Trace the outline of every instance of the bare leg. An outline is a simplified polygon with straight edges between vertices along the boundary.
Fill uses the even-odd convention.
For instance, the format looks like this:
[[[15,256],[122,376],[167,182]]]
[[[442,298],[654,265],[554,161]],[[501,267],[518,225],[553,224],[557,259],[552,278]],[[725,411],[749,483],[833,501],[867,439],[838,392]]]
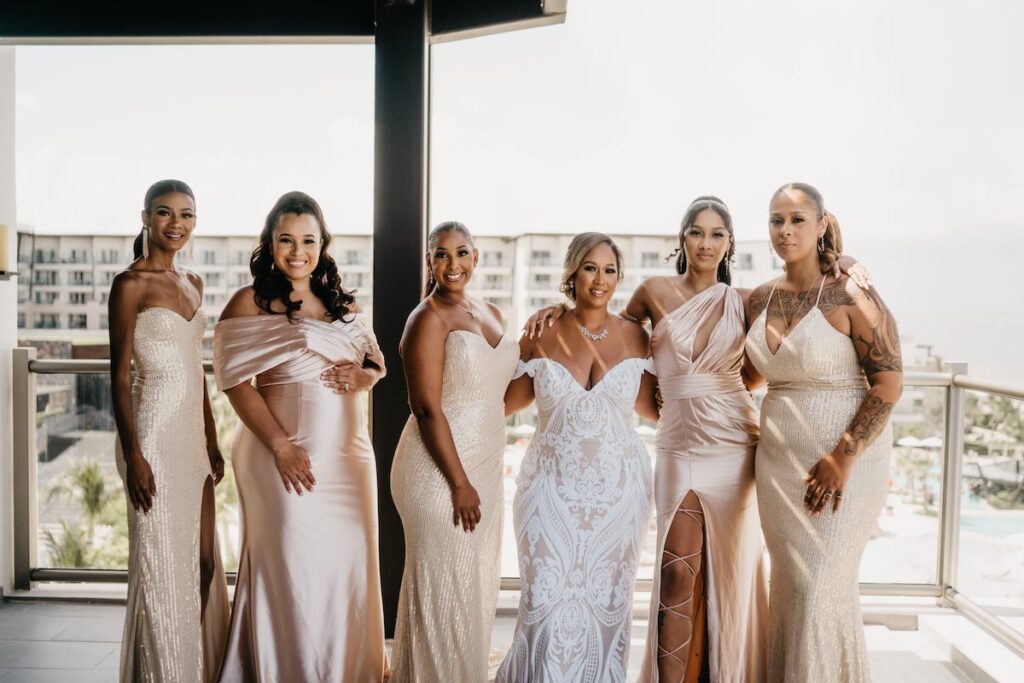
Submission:
[[[200,575],[201,615],[204,614],[209,596],[210,587],[215,569],[214,555],[215,551],[215,503],[212,477],[208,477],[204,485],[201,510],[200,531],[200,555],[199,559]]]
[[[660,682],[669,683],[696,680],[700,673],[704,648],[703,629],[704,577],[702,572],[705,525],[703,509],[695,492],[691,490],[683,499],[668,532],[662,557],[660,586],[657,660]]]

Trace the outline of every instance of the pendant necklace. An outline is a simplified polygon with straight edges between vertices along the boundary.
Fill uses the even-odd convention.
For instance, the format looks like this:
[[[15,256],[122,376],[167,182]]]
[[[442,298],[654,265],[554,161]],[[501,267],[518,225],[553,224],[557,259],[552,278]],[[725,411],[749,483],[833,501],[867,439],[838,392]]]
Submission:
[[[471,304],[469,307],[465,307],[455,302],[450,300],[446,297],[436,292],[435,292],[434,296],[440,299],[462,311],[469,315],[471,317],[475,319],[477,316],[473,310]]]
[[[591,331],[580,322],[574,311],[574,315],[577,319],[579,329],[585,338],[598,342],[603,340],[608,337],[609,333],[607,324],[601,332],[596,333]]]

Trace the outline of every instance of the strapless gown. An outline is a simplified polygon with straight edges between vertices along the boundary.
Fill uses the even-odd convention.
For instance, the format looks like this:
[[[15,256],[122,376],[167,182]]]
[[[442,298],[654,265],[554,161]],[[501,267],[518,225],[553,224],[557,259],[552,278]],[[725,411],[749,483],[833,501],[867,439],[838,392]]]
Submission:
[[[519,372],[533,377],[539,423],[521,466],[513,508],[521,579],[521,596],[513,641],[495,680],[506,683],[613,683],[626,680],[635,578],[650,514],[652,479],[649,457],[633,426],[634,408],[643,373],[654,371],[650,359],[628,357],[615,365],[589,390],[584,389],[562,364],[540,357],[519,365]]]
[[[336,394],[321,383],[320,372],[339,362],[362,364],[367,357],[383,369],[383,359],[366,318],[359,313],[350,321],[289,320],[283,315],[247,316],[220,321],[215,328],[214,359],[216,379],[222,391],[255,377],[257,388],[288,438],[308,452],[316,482],[313,492],[286,493],[271,453],[241,421],[231,452],[242,512],[243,533],[229,640],[221,681],[348,681],[359,683],[383,681],[386,671],[383,618],[378,561],[376,471],[374,454],[368,434],[365,393]]]
[[[204,378],[201,343],[207,317],[198,309],[189,321],[170,309],[151,307],[137,314],[133,351],[136,372],[132,387],[132,408],[139,445],[153,472],[157,492],[148,515],[128,505],[129,557],[127,606],[121,654],[120,680],[159,683],[184,683],[214,680],[223,654],[228,616],[226,585],[218,550],[215,554],[215,569],[205,613],[201,613],[199,553],[202,492],[212,472],[207,452],[203,406]],[[119,438],[115,447],[117,468],[123,479],[126,468]]]
[[[704,512],[705,536],[703,569],[705,576],[710,681],[727,683],[764,681],[766,672],[768,585],[754,483],[754,453],[758,438],[757,411],[740,375],[744,357],[744,318],[742,297],[728,285],[720,282],[693,297],[658,321],[652,333],[653,356],[663,402],[656,440],[655,500],[657,519],[657,558],[663,557],[665,540],[684,497],[693,489]],[[647,642],[640,681],[658,681],[657,642],[661,575],[655,569]],[[707,346],[694,357],[695,337],[711,325]]]
[[[481,521],[471,534],[452,524],[452,505],[449,485],[423,444],[415,417],[410,417],[397,445],[391,476],[392,494],[404,528],[405,564],[399,600],[393,655],[392,683],[481,683],[487,680],[490,643],[500,581],[500,547],[503,511],[503,457],[506,440],[503,396],[516,368],[519,350],[515,341],[504,336],[493,349],[482,335],[455,329],[445,339],[442,404],[461,462],[481,501]]]
[[[746,350],[757,369],[768,380],[768,391],[761,408],[761,437],[757,452],[756,487],[764,535],[771,560],[769,620],[768,680],[774,683],[863,682],[870,681],[859,598],[858,576],[861,558],[886,498],[892,435],[890,423],[859,457],[844,491],[840,512],[809,516],[802,502],[806,491],[805,474],[822,457],[832,451],[856,414],[868,388],[851,339],[833,328],[816,304],[791,330],[774,355],[767,346],[765,313],[758,315],[747,336]]]

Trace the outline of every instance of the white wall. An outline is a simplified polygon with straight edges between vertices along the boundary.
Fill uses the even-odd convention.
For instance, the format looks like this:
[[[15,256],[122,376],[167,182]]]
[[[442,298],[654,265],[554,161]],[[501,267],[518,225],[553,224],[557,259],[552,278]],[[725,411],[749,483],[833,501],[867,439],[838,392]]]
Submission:
[[[13,577],[12,472],[12,384],[11,356],[17,337],[17,282],[13,280],[0,280],[0,585],[5,592],[11,592]],[[7,224],[14,233],[16,224],[15,181],[15,47],[0,46],[0,224]]]

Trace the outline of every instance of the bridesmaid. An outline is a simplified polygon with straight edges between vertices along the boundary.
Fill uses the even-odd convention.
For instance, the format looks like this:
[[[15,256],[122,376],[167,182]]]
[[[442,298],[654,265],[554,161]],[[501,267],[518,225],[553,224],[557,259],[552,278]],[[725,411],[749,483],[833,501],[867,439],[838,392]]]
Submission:
[[[758,447],[756,484],[764,535],[771,558],[770,637],[768,656],[769,681],[870,681],[858,595],[858,573],[862,555],[886,498],[892,437],[889,416],[902,391],[901,353],[895,320],[874,289],[863,291],[847,279],[831,276],[832,265],[843,249],[838,222],[826,209],[820,192],[807,184],[791,183],[777,190],[770,205],[769,229],[773,248],[786,263],[785,276],[755,289],[750,298],[748,314],[753,320],[745,345],[754,367],[769,383],[761,411],[761,439]]]
[[[648,337],[642,325],[608,312],[608,305],[622,276],[622,256],[609,236],[591,231],[575,236],[566,253],[561,290],[575,305],[546,339],[520,339],[521,363],[505,397],[507,412],[511,413],[537,400],[538,428],[526,453],[517,482],[514,515],[522,588],[513,643],[497,675],[499,683],[609,683],[625,681],[630,641],[635,576],[649,519],[652,483],[648,455],[632,424],[634,411],[651,420],[658,421]]]
[[[488,656],[499,586],[503,502],[502,473],[506,440],[503,396],[518,362],[516,342],[504,335],[504,322],[498,308],[469,296],[467,289],[479,256],[467,227],[457,222],[449,222],[438,225],[428,236],[426,262],[428,277],[424,298],[410,315],[400,345],[412,413],[397,446],[391,476],[392,494],[403,524],[405,537],[405,565],[400,594],[393,654],[392,683],[439,681],[447,683],[477,683],[488,680]]]
[[[198,275],[175,266],[174,257],[188,242],[196,223],[194,194],[181,180],[162,180],[152,185],[146,193],[142,216],[143,228],[134,245],[134,262],[114,278],[109,299],[109,331],[114,415],[117,427],[116,462],[131,504],[128,510],[129,546],[128,596],[120,665],[120,681],[203,682],[215,679],[224,647],[227,625],[227,592],[216,539],[213,488],[223,477],[224,463],[219,448],[202,365],[201,339],[206,326],[202,310],[203,284]],[[136,372],[131,382],[133,359]]]
[[[383,681],[386,669],[377,546],[377,511],[375,461],[367,429],[365,393],[384,373],[383,360],[370,325],[354,304],[354,297],[343,289],[337,267],[328,251],[331,238],[316,200],[298,191],[283,195],[269,213],[250,262],[254,283],[234,293],[215,329],[214,352],[215,375],[241,420],[232,453],[243,518],[243,539],[228,647],[220,678],[224,681]],[[323,380],[334,364],[342,364],[329,382]]]
[[[634,293],[625,311],[628,316],[653,323],[652,344],[662,406],[656,441],[657,456],[655,490],[660,570],[654,577],[646,651],[640,681],[695,681],[705,669],[712,681],[764,681],[767,638],[767,580],[754,487],[754,453],[758,437],[757,411],[743,378],[745,326],[744,302],[750,291],[731,288],[730,264],[735,248],[731,214],[719,198],[705,195],[693,201],[682,219],[675,276],[649,277]]]

